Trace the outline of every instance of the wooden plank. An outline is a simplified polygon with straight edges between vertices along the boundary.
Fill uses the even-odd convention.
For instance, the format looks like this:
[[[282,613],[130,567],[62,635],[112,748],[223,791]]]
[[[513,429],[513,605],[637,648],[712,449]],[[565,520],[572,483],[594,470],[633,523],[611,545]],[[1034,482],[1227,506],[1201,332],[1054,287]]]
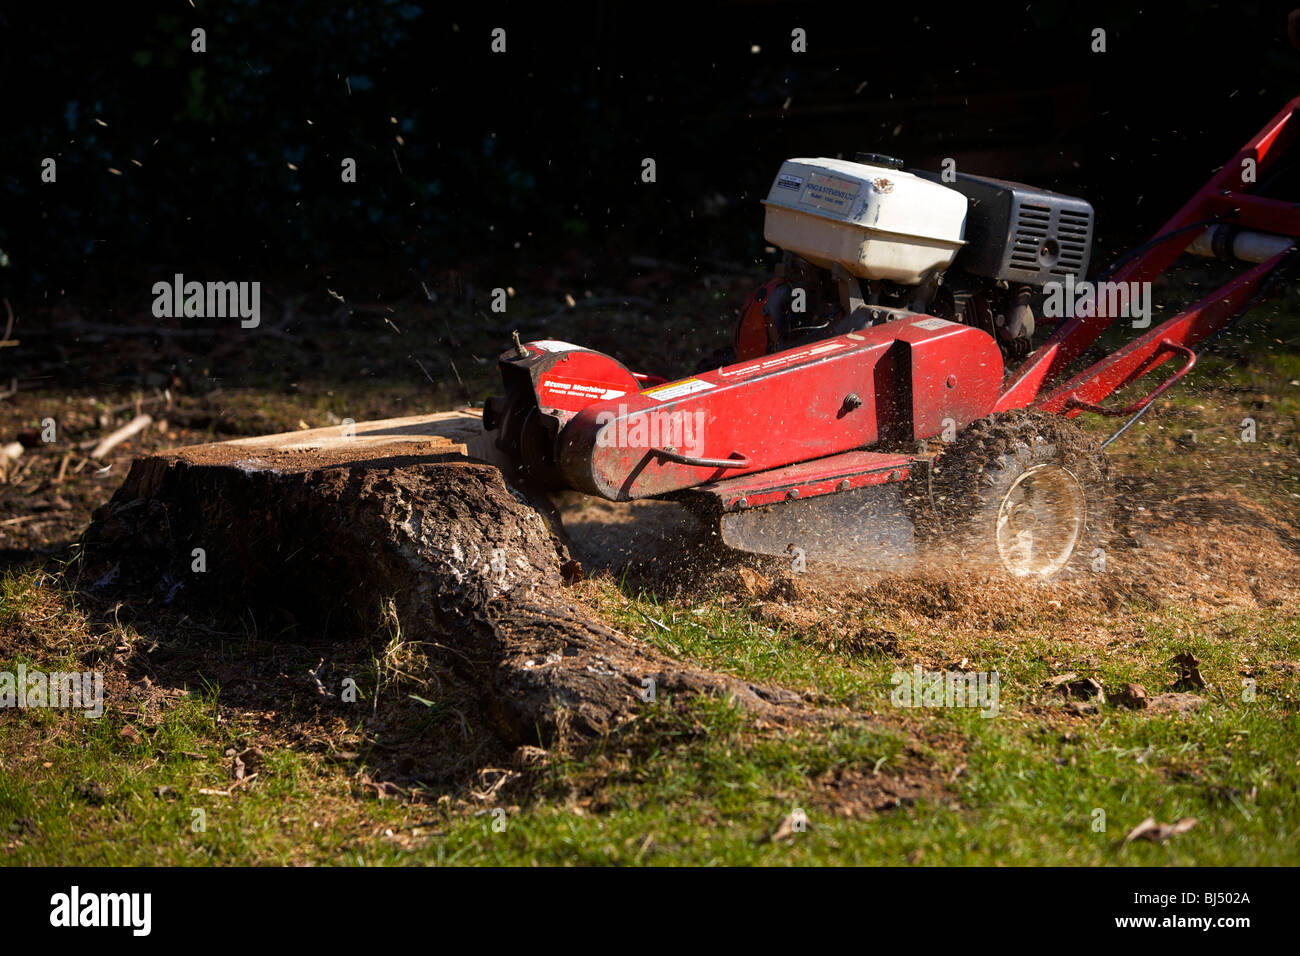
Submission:
[[[492,458],[491,451],[482,430],[481,411],[475,408],[453,411],[337,425],[172,449],[160,456],[182,460],[190,464],[231,466],[249,470],[269,470],[292,472],[362,463],[407,464],[445,459],[449,456]]]

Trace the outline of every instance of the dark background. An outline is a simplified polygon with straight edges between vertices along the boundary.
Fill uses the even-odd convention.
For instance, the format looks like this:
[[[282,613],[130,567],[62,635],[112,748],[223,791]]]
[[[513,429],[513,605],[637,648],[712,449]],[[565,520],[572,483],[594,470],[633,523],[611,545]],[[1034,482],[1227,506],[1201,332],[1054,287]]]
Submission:
[[[761,199],[783,157],[881,151],[933,169],[947,155],[966,171],[1001,175],[1086,196],[1098,210],[1100,266],[1108,253],[1147,235],[1300,88],[1300,55],[1285,38],[1288,4],[1191,2],[1163,9],[1049,0],[1013,6],[781,2],[432,5],[405,0],[189,3],[155,5],[10,5],[0,19],[7,49],[0,282],[17,301],[110,293],[180,271],[202,278],[257,279],[328,267],[336,283],[378,294],[387,283],[464,263],[504,262],[538,269],[566,254],[666,256],[680,262],[763,259]],[[58,160],[58,184],[39,182],[45,155]],[[358,160],[358,183],[340,182],[342,158]],[[507,29],[507,54],[490,52],[490,30]],[[808,53],[790,52],[790,31],[807,30]],[[207,29],[207,53],[191,53],[191,29]],[[1107,53],[1090,52],[1092,28],[1107,30]],[[640,182],[642,158],[656,159],[658,182]]]

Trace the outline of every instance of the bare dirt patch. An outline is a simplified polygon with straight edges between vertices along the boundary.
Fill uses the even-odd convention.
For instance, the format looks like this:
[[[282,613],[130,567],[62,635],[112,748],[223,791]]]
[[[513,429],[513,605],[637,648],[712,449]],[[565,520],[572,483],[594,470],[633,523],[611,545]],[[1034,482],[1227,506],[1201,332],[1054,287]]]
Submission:
[[[810,806],[824,809],[835,817],[856,818],[911,805],[922,799],[936,800],[945,798],[946,781],[928,766],[922,769],[919,761],[910,760],[901,770],[883,770],[861,765],[837,766],[811,779],[812,794],[808,802]]]

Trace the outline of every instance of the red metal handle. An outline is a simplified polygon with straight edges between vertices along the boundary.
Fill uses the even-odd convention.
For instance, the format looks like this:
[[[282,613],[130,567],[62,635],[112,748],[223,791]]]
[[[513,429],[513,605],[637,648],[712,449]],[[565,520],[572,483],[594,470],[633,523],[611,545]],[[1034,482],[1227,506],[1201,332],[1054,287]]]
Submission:
[[[698,467],[703,467],[719,469],[748,468],[751,463],[749,458],[743,455],[737,458],[715,459],[687,456],[669,449],[651,448],[651,453],[668,460],[681,464]]]
[[[1186,361],[1180,369],[1142,398],[1121,409],[1110,408],[1084,401],[1071,394],[1066,401],[1066,410],[1079,409],[1111,417],[1130,416],[1145,408],[1185,376],[1196,364],[1197,354],[1188,346],[1165,339],[1160,342],[1160,349],[1175,352],[1184,356]]]

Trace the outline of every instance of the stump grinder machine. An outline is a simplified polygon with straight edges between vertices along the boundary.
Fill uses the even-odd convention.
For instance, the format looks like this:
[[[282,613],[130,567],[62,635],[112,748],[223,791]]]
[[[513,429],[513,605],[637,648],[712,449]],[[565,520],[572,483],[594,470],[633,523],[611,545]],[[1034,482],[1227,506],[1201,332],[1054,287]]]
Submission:
[[[1261,300],[1292,260],[1300,220],[1291,145],[1300,133],[1300,97],[1281,111],[1155,234],[1089,283],[1087,279],[1094,225],[1093,208],[1084,200],[982,176],[909,170],[894,157],[861,153],[854,159],[791,159],[782,165],[765,200],[765,238],[784,253],[777,274],[749,295],[734,330],[734,354],[718,367],[672,381],[634,371],[608,355],[556,340],[516,342],[498,361],[505,394],[484,406],[485,437],[511,483],[531,493],[570,489],[614,501],[668,498],[692,507],[734,549],[853,567],[905,568],[930,544],[953,544],[964,559],[984,561],[1018,576],[1049,577],[1096,554],[1108,512],[1104,447],[1195,366],[1197,352]],[[1144,291],[1185,252],[1239,263],[1233,279],[1165,322],[1135,315]],[[1141,331],[1127,344],[1081,371],[1072,368],[1103,331],[1122,318]],[[1083,412],[1128,419],[1101,447],[1071,420]],[[1123,405],[1101,402],[1163,367],[1163,380]],[[1035,330],[1054,319],[1058,326],[1034,348]]]

